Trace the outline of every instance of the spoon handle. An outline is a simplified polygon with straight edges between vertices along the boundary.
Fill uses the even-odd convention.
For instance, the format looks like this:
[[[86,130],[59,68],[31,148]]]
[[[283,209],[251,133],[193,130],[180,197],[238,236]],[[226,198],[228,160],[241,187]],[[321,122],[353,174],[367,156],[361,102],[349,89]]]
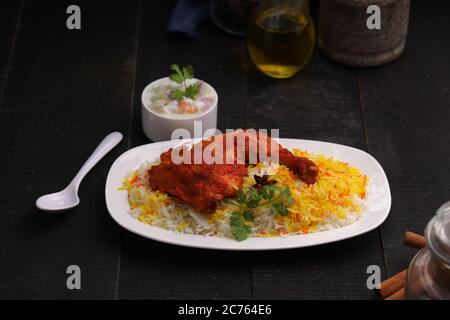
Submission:
[[[123,136],[120,132],[114,132],[106,136],[103,140],[97,147],[88,159],[83,165],[71,182],[70,185],[78,188],[78,187],[82,180],[85,176],[104,156],[110,151],[122,140]]]

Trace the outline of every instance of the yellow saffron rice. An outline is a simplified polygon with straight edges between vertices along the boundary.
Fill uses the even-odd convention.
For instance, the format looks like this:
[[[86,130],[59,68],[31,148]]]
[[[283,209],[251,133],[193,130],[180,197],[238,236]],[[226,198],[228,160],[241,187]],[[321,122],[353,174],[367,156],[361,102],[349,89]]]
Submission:
[[[357,221],[360,217],[367,191],[368,177],[357,168],[346,163],[318,154],[311,154],[295,148],[292,152],[297,156],[306,157],[314,161],[319,168],[318,180],[315,184],[309,185],[299,180],[296,175],[283,165],[273,164],[269,166],[262,163],[248,167],[249,176],[244,179],[243,191],[253,186],[255,181],[253,176],[269,173],[269,180],[276,180],[278,184],[288,186],[294,201],[288,208],[288,216],[282,216],[273,212],[270,205],[257,207],[254,211],[254,221],[246,222],[252,229],[251,237],[268,237],[289,234],[303,234],[342,227]],[[180,202],[161,192],[151,190],[148,184],[148,170],[152,164],[146,163],[129,174],[125,179],[121,190],[127,191],[130,208],[130,214],[141,222],[162,228],[184,233],[210,235],[233,238],[230,227],[230,215],[237,209],[233,205],[222,202],[214,213],[209,215],[196,212],[193,208]]]

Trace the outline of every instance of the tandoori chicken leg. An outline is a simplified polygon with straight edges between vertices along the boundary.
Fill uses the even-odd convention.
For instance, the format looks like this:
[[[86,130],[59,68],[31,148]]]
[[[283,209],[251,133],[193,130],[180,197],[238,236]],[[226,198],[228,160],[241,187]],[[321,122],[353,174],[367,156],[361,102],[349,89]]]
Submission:
[[[227,197],[235,196],[242,186],[244,178],[247,174],[247,165],[264,161],[275,157],[279,163],[286,166],[296,174],[300,179],[309,184],[315,183],[318,173],[318,169],[314,162],[306,158],[296,156],[264,133],[253,130],[237,130],[232,132],[212,137],[202,141],[188,149],[182,146],[170,149],[162,154],[160,164],[152,167],[149,171],[150,188],[167,193],[181,201],[190,205],[201,212],[209,213],[214,211],[220,201]],[[173,158],[176,154],[180,158],[191,160],[180,163]]]

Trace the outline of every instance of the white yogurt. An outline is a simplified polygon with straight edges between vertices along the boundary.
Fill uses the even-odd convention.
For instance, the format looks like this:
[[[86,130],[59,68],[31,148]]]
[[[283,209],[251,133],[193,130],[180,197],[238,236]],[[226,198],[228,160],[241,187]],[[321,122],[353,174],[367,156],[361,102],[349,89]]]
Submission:
[[[180,118],[190,117],[201,114],[209,110],[216,102],[217,96],[211,86],[199,80],[192,79],[188,80],[186,85],[199,85],[199,93],[196,95],[195,100],[185,97],[180,100],[176,100],[171,97],[172,92],[176,90],[184,90],[185,86],[168,79],[149,88],[144,93],[144,98],[145,103],[150,110],[158,114],[171,117]]]
[[[216,129],[217,123],[218,96],[214,88],[205,82],[195,79],[191,79],[187,81],[187,86],[196,83],[200,84],[199,92],[194,99],[184,98],[180,101],[170,98],[170,93],[177,88],[184,88],[184,86],[176,83],[166,77],[155,81],[149,84],[143,91],[141,97],[141,118],[143,130],[146,136],[153,141],[161,141],[170,140],[175,130],[186,129],[193,138],[195,133],[195,123],[201,123],[203,133],[207,130],[212,129]]]

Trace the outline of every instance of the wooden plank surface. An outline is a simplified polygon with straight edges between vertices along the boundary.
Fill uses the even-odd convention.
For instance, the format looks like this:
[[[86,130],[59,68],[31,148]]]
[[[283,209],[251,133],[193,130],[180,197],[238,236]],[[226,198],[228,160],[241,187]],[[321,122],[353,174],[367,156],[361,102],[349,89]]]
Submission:
[[[11,60],[14,52],[17,36],[19,32],[23,9],[24,1],[10,0],[2,1],[2,9],[0,12],[0,84],[0,107],[1,105],[1,101],[4,94],[6,81],[8,73],[9,73]]]
[[[104,200],[104,187],[106,175],[113,160],[126,149],[126,142],[122,144],[97,165],[80,186],[80,206],[69,213],[47,214],[35,209],[35,199],[42,194],[57,191],[67,184],[103,137],[116,130],[126,133],[132,98],[134,72],[136,17],[136,2],[77,1],[82,11],[82,31],[69,31],[66,27],[66,8],[72,3],[68,1],[48,2],[27,0],[0,114],[0,143],[4,151],[0,161],[3,184],[0,198],[0,298],[82,298],[115,299],[120,237],[120,229],[108,215]],[[81,268],[81,291],[66,289],[66,268],[73,263]]]
[[[208,21],[201,25],[199,38],[182,39],[169,36],[165,31],[167,19],[173,7],[173,0],[155,3],[139,1],[81,1],[77,3],[82,8],[82,31],[67,31],[66,24],[68,1],[46,2],[28,0],[23,7],[20,1],[9,1],[2,5],[0,38],[0,72],[0,141],[6,155],[0,158],[0,167],[4,183],[0,195],[0,298],[122,298],[249,299],[374,298],[373,293],[366,288],[366,266],[379,264],[385,277],[405,268],[415,251],[401,245],[402,233],[407,230],[421,232],[438,207],[448,199],[450,172],[448,164],[450,83],[450,42],[446,40],[450,22],[444,16],[450,9],[449,2],[413,2],[409,37],[405,53],[397,62],[383,67],[357,70],[332,63],[317,51],[309,65],[296,77],[286,80],[273,80],[259,74],[247,58],[244,40],[226,35]],[[140,121],[140,94],[148,83],[167,74],[171,63],[196,65],[196,75],[214,86],[219,93],[219,128],[279,128],[282,137],[324,140],[366,149],[381,162],[390,180],[393,203],[391,215],[381,228],[359,237],[324,246],[296,250],[247,253],[209,251],[176,247],[153,242],[121,230],[110,218],[105,207],[103,190],[107,172],[114,159],[126,149],[149,142],[142,132]],[[70,213],[54,215],[41,214],[33,206],[38,195],[63,188],[102,138],[114,129],[125,133],[125,141],[99,164],[81,185],[79,207]],[[72,264],[80,265],[82,272],[82,291],[69,291],[66,287],[66,267]]]
[[[247,299],[252,297],[251,268],[248,254],[236,252],[222,252],[183,248],[167,245],[136,236],[126,232],[123,237],[119,298],[126,299],[136,298],[141,299],[225,299],[238,298]],[[172,8],[170,4],[161,6],[157,12],[149,2],[144,2],[142,10],[136,89],[132,140],[130,142],[130,147],[150,142],[142,132],[140,120],[140,95],[145,86],[153,80],[169,75],[171,63],[196,65],[195,75],[211,84],[220,93],[219,104],[219,124],[220,129],[240,127],[245,126],[245,103],[243,99],[242,57],[242,40],[225,35],[208,22],[201,27],[199,39],[184,39],[169,37],[165,31],[167,20]]]
[[[395,63],[379,68],[358,70],[364,119],[368,134],[369,150],[383,165],[390,181],[393,198],[391,214],[382,227],[382,236],[388,274],[392,275],[406,268],[416,251],[402,246],[403,233],[407,230],[423,233],[426,224],[436,211],[439,206],[450,199],[450,162],[450,135],[448,130],[450,121],[450,44],[448,37],[450,22],[445,16],[450,10],[450,3],[446,1],[435,1],[431,3],[424,1],[412,1],[409,35],[404,54]]]
[[[325,58],[320,52],[316,51],[308,66],[295,77],[285,80],[276,80],[265,77],[255,70],[253,64],[249,62],[246,74],[247,126],[257,128],[280,128],[280,137],[329,141],[365,149],[365,139],[362,126],[356,78],[352,69],[336,65]],[[369,265],[379,265],[383,271],[383,259],[378,231],[376,230],[362,236],[333,244],[318,247],[277,252],[254,253],[253,261],[254,297],[258,299],[311,299],[374,298],[373,292],[367,289],[366,284],[367,275],[366,270]]]

